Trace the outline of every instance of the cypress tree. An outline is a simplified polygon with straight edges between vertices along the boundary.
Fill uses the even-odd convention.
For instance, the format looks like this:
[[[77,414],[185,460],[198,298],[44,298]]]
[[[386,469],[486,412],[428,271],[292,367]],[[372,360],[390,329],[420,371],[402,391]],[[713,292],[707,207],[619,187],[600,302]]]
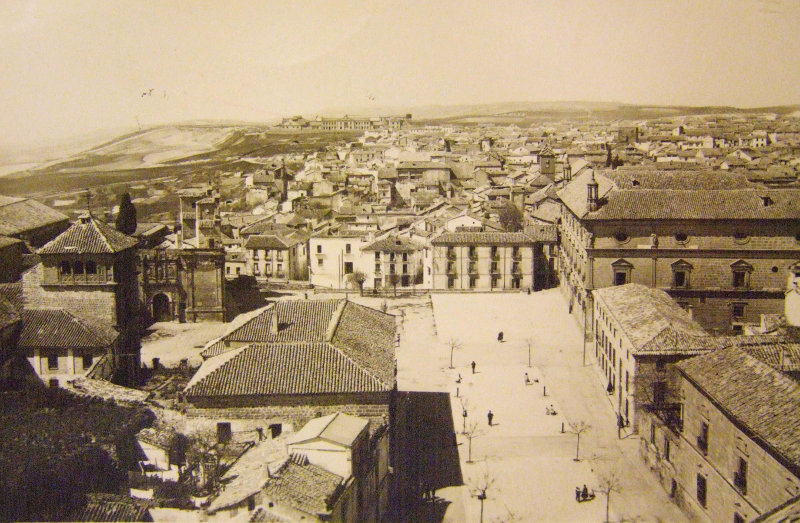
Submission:
[[[131,235],[136,231],[137,225],[136,210],[131,200],[130,194],[126,192],[120,197],[119,210],[115,224],[116,229],[124,234]]]

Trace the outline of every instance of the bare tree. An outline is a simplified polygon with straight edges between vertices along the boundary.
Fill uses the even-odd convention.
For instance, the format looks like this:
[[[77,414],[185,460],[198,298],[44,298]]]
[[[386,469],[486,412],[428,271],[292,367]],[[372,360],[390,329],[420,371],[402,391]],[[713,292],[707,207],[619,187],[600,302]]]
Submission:
[[[465,427],[464,434],[468,441],[468,456],[467,463],[473,463],[471,454],[472,444],[472,440],[480,435],[481,433],[478,428],[478,422],[473,420],[470,424]]]
[[[460,403],[462,407],[462,415],[463,421],[462,430],[462,434],[466,434],[466,422],[468,415],[469,401],[464,397],[460,398]]]
[[[621,481],[614,471],[608,474],[601,476],[599,485],[597,490],[606,496],[606,514],[605,521],[609,522],[609,508],[611,495],[615,492],[619,493],[622,489],[621,485]]]
[[[202,490],[213,490],[216,486],[219,473],[219,458],[217,437],[213,430],[206,430],[196,434],[190,438],[186,456],[187,464],[189,468],[195,470],[197,483]]]
[[[361,295],[363,296],[363,287],[365,282],[367,278],[366,274],[362,271],[356,269],[354,272],[348,275],[350,281],[357,285],[359,289]]]
[[[481,506],[480,511],[480,522],[483,523],[484,502],[487,498],[487,493],[494,483],[496,479],[490,474],[488,467],[474,485],[475,495],[480,502]]]
[[[398,296],[397,295],[397,287],[400,282],[400,276],[397,274],[391,274],[387,276],[388,283],[393,287],[394,293],[394,297]]]
[[[527,343],[528,359],[528,368],[531,368],[531,354],[533,343],[533,339],[529,337],[525,339],[526,345]]]
[[[577,436],[576,445],[576,456],[573,461],[580,461],[579,453],[580,449],[580,443],[581,435],[591,429],[591,425],[590,425],[583,421],[581,421],[574,423],[570,423],[568,432]]]
[[[499,210],[499,220],[505,232],[515,232],[523,230],[524,220],[524,215],[510,200]]]
[[[453,361],[453,357],[454,351],[461,348],[462,346],[461,342],[455,337],[451,337],[448,342],[448,344],[450,351],[450,362],[449,369],[454,369]]]

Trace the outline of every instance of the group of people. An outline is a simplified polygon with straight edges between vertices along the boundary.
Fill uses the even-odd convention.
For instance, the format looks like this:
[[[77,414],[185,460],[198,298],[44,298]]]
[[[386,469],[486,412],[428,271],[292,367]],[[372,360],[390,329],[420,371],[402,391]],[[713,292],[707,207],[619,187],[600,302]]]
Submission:
[[[579,502],[591,500],[595,498],[595,494],[592,489],[591,493],[584,483],[582,489],[578,486],[575,487],[575,493],[576,501]]]
[[[545,409],[546,415],[553,415],[553,416],[557,415],[557,411],[554,408],[552,404],[551,404]]]

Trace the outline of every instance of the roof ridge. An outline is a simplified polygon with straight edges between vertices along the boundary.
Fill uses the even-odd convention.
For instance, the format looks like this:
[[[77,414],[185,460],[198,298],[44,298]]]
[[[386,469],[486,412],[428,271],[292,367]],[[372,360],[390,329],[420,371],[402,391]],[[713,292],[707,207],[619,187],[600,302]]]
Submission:
[[[378,377],[370,370],[366,368],[351,357],[341,349],[329,341],[325,343],[342,355],[345,359],[351,363],[358,369],[365,374],[374,381],[383,386],[389,386],[389,384],[384,382],[383,380]]]
[[[100,236],[102,240],[110,251],[114,252],[116,250],[112,246],[101,227],[98,226],[98,220],[94,216],[89,213],[89,222],[95,229]]]
[[[247,350],[257,345],[256,343],[250,343],[232,350],[240,349],[238,353],[229,357],[229,359],[217,367],[208,372],[208,373],[190,386],[189,385],[184,389],[184,393],[188,393],[192,389],[196,388],[204,382],[211,376],[215,374],[229,365],[243,354]],[[228,351],[215,356],[216,357],[220,357],[232,351]],[[207,360],[202,363],[206,363]],[[199,372],[199,368],[197,372]]]
[[[328,326],[325,333],[325,342],[331,342],[335,336],[337,330],[344,310],[349,302],[348,298],[340,299],[340,301],[330,318]]]

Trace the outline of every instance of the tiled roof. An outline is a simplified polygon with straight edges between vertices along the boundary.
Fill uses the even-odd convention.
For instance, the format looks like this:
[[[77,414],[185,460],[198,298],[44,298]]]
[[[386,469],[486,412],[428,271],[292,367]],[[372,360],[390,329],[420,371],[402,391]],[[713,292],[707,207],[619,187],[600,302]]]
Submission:
[[[274,235],[250,235],[247,240],[244,246],[247,249],[287,249],[288,245],[282,241],[282,239]]]
[[[272,307],[265,310],[248,322],[224,337],[228,341],[243,342],[268,342],[272,343],[285,342],[322,342],[326,341],[325,335],[333,315],[344,300],[332,299],[323,300],[297,300],[279,301]],[[278,326],[278,333],[270,332],[273,314],[277,314]]]
[[[692,383],[710,397],[723,409],[725,414],[741,423],[759,439],[766,443],[797,470],[800,466],[800,416],[796,415],[800,407],[800,384],[739,348],[731,347],[679,362],[677,367]]]
[[[177,437],[176,431],[167,425],[158,423],[153,426],[144,428],[136,434],[136,438],[140,441],[165,449],[170,450],[175,442]]]
[[[524,233],[534,241],[541,242],[557,242],[557,226],[554,224],[529,224],[524,226]]]
[[[777,370],[784,372],[796,372],[800,371],[800,343],[792,342],[768,342],[751,345],[741,345],[749,354]]]
[[[22,313],[23,326],[18,344],[20,348],[62,348],[75,347],[100,349],[109,347],[115,340],[118,334],[111,329],[91,324],[85,320],[80,319],[68,312],[61,309],[24,309]]]
[[[474,245],[505,244],[511,244],[526,245],[531,244],[535,241],[524,233],[516,232],[498,232],[492,231],[490,232],[444,232],[432,240],[432,244],[437,245],[455,244]]]
[[[69,518],[74,521],[89,522],[144,522],[153,521],[148,508],[148,503],[125,496],[108,494],[91,494],[84,508],[78,510]]]
[[[0,295],[8,301],[17,311],[21,311],[23,307],[22,286],[21,282],[15,282],[13,283],[0,283]]]
[[[138,242],[135,238],[130,237],[118,231],[112,227],[99,221],[93,217],[82,216],[81,218],[61,234],[38,250],[38,254],[86,253],[90,254],[115,253],[135,247]]]
[[[213,513],[223,508],[240,503],[252,495],[261,491],[269,477],[269,469],[270,465],[287,458],[283,439],[267,439],[260,442],[250,449],[227,470],[222,480],[222,488],[216,497],[212,500],[207,509],[209,513]]]
[[[284,464],[269,480],[266,485],[264,491],[266,497],[280,503],[285,503],[294,508],[315,517],[329,512],[340,492],[343,478],[318,466],[310,464],[307,460],[295,459],[289,459]]]
[[[607,202],[596,211],[589,214],[584,218],[602,220],[639,219],[655,220],[664,219],[724,220],[737,219],[800,219],[800,190],[793,189],[775,190],[738,189],[734,190],[700,190],[696,191],[660,190],[622,190],[611,193]],[[765,205],[763,197],[769,197],[771,201],[770,205]]]
[[[743,176],[703,171],[679,171],[675,172],[659,171],[605,171],[596,174],[588,170],[582,173],[558,193],[565,205],[580,218],[592,220],[633,220],[684,219],[707,220],[750,219],[800,219],[800,189],[772,190],[750,184]],[[598,210],[589,213],[587,201],[587,184],[593,175],[597,183],[600,205]]]
[[[423,249],[423,246],[407,238],[391,235],[384,238],[377,240],[370,244],[360,249],[363,251],[374,251],[397,252],[412,252]]]
[[[331,343],[359,365],[381,380],[385,388],[392,389],[394,382],[394,345],[396,333],[395,317],[380,311],[351,302],[347,300],[339,318],[332,338]]]
[[[45,205],[35,200],[23,198],[13,198],[0,196],[0,235],[12,236],[48,225],[68,221],[68,216]]]
[[[275,343],[271,344],[252,344],[240,350],[223,364],[197,382],[189,384],[185,390],[187,397],[248,396],[372,392],[380,392],[390,390],[381,380],[361,367],[330,343]],[[214,363],[213,358],[203,363],[205,367]],[[215,358],[225,358],[228,354],[223,354]]]
[[[694,343],[706,343],[696,338],[708,336],[701,326],[691,319],[688,313],[679,306],[663,291],[638,284],[620,285],[593,290],[595,297],[600,299],[608,312],[619,324],[621,328],[632,344],[636,353],[640,351],[652,353],[667,350],[675,344],[673,352],[691,348]]]

